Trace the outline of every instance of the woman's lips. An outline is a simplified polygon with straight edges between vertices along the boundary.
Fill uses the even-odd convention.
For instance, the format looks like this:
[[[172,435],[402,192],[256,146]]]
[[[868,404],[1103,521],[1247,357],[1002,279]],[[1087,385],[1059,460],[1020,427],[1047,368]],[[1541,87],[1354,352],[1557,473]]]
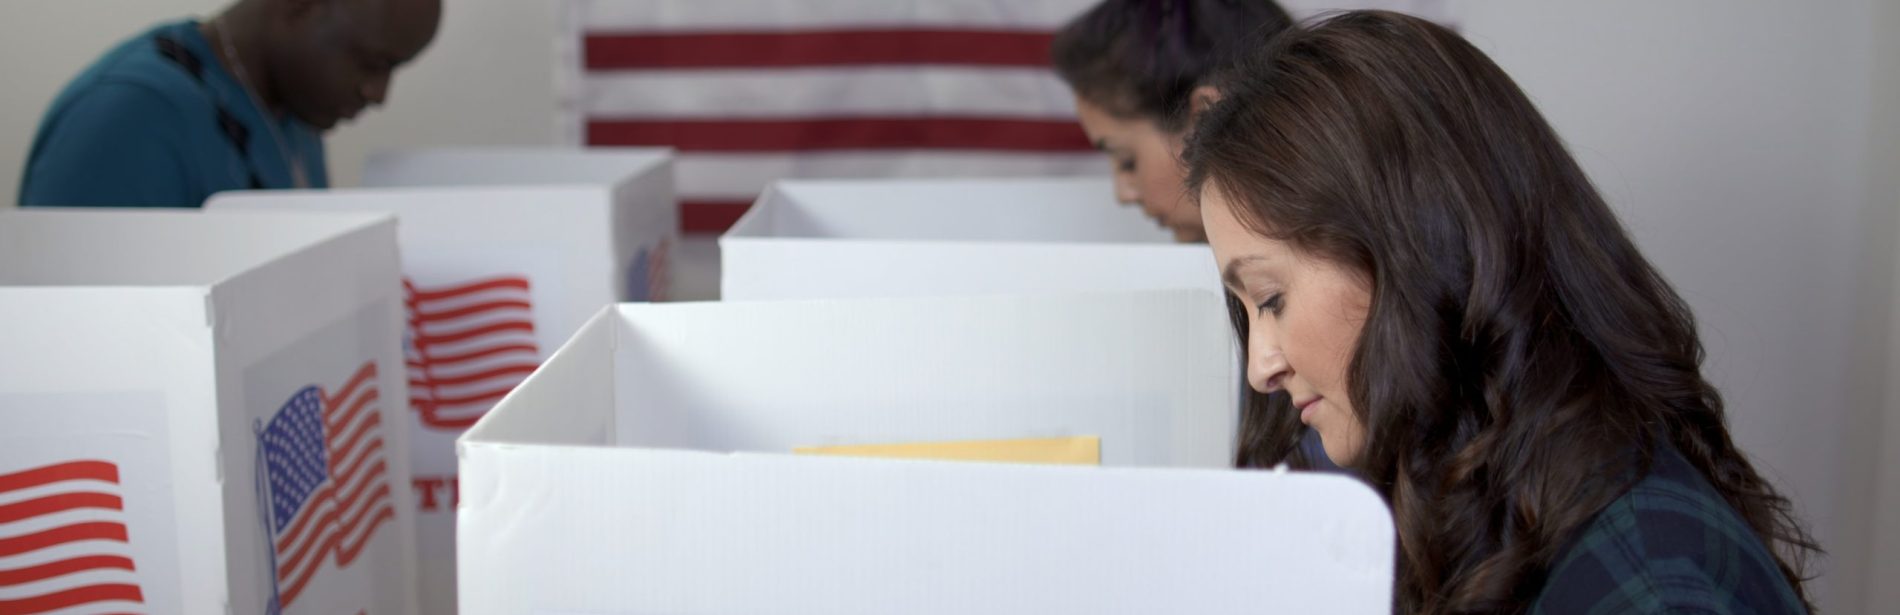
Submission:
[[[1319,403],[1323,398],[1319,397],[1315,397],[1307,400],[1294,402],[1294,406],[1299,412],[1300,422],[1311,425],[1311,414]]]

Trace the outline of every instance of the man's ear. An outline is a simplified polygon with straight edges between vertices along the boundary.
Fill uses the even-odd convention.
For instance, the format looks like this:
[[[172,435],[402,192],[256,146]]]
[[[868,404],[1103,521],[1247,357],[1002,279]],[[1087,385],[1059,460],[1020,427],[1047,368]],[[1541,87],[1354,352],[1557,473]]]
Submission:
[[[1200,115],[1213,105],[1219,102],[1222,98],[1218,89],[1209,85],[1202,85],[1196,87],[1190,94],[1190,102],[1188,118],[1190,125],[1199,119]]]

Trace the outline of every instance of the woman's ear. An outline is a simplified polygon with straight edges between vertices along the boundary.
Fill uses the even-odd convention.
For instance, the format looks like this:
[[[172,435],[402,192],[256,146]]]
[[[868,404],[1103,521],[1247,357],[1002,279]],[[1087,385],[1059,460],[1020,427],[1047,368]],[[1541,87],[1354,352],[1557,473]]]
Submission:
[[[1188,121],[1191,126],[1205,110],[1221,100],[1221,95],[1218,89],[1209,85],[1202,85],[1197,87],[1191,92]]]

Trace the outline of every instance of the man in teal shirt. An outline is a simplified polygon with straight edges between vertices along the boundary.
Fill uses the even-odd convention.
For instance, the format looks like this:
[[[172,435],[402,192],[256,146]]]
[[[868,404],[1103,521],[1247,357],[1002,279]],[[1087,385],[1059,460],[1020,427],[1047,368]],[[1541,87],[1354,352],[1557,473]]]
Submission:
[[[41,122],[26,165],[18,202],[23,206],[130,206],[199,207],[208,196],[223,190],[328,187],[321,133],[386,99],[394,69],[414,58],[432,40],[440,18],[440,0],[239,0],[217,17],[205,22],[187,20],[161,25],[123,42],[75,78],[55,100]]]

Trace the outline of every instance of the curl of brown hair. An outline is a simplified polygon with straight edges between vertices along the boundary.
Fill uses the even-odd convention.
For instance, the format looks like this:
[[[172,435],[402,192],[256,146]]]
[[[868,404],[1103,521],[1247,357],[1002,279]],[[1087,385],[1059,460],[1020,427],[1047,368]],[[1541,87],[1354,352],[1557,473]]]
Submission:
[[[1188,144],[1189,190],[1217,189],[1251,230],[1363,273],[1371,283],[1372,304],[1349,370],[1351,402],[1367,430],[1368,445],[1353,467],[1389,498],[1399,538],[1396,600],[1402,612],[1513,612],[1531,604],[1566,541],[1647,473],[1658,446],[1675,446],[1776,555],[1782,572],[1805,602],[1804,568],[1818,547],[1794,517],[1790,502],[1761,476],[1730,439],[1720,394],[1700,375],[1703,350],[1690,309],[1637,248],[1557,135],[1510,78],[1472,45],[1444,27],[1396,13],[1359,10],[1288,31],[1245,58],[1217,83],[1224,99],[1203,114]],[[1294,452],[1301,425],[1257,402],[1243,414],[1240,462],[1256,466]]]

